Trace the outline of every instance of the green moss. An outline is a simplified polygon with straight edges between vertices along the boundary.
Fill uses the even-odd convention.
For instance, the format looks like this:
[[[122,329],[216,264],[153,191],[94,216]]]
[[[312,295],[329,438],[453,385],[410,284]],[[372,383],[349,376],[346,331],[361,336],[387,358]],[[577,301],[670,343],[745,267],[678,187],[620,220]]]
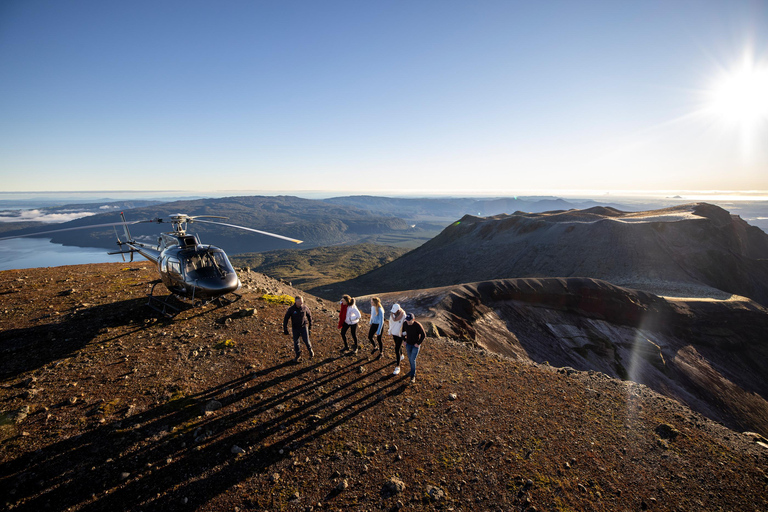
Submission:
[[[213,349],[222,350],[228,348],[232,348],[236,346],[236,344],[233,340],[229,339],[221,341],[220,341],[214,345]]]
[[[294,302],[294,297],[285,294],[279,295],[263,294],[261,299],[269,303],[276,304],[281,304],[292,305]]]
[[[438,460],[441,464],[447,468],[451,468],[461,463],[463,459],[463,454],[455,450],[449,450],[445,450],[438,456]]]
[[[194,404],[195,400],[189,397],[181,390],[176,390],[166,404],[174,411],[179,411],[188,407]]]

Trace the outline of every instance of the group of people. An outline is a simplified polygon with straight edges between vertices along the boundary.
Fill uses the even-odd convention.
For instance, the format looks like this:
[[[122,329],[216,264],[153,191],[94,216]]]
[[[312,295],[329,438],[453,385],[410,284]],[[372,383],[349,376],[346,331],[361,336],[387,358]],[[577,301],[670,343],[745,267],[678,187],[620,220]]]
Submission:
[[[410,367],[409,375],[411,382],[415,382],[416,362],[421,346],[426,336],[424,328],[411,313],[407,313],[399,304],[394,304],[390,311],[388,333],[393,337],[395,361],[394,376],[401,373],[400,363],[405,357],[402,353],[402,346],[404,341]],[[284,318],[283,327],[284,334],[288,335],[287,325],[290,319],[292,330],[296,363],[301,360],[301,347],[298,341],[301,339],[309,352],[310,358],[315,356],[309,337],[312,324],[311,312],[304,303],[303,296],[297,296],[294,303],[287,311]],[[344,345],[341,349],[342,352],[351,351],[354,355],[359,352],[357,329],[362,317],[354,298],[348,295],[343,295],[340,304],[338,327],[341,331],[341,337]],[[374,296],[370,302],[371,307],[369,324],[368,339],[372,347],[371,356],[378,351],[377,360],[384,356],[384,348],[382,340],[385,312],[380,299]],[[351,348],[347,339],[348,332],[354,344]]]

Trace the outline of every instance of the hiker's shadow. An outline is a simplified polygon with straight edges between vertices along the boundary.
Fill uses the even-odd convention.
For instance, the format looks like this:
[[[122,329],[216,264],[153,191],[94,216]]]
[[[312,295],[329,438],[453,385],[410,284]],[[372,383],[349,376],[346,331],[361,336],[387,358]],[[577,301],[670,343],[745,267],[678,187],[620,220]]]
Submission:
[[[405,380],[389,375],[385,365],[360,374],[360,361],[341,358],[328,358],[303,366],[286,362],[236,378],[193,395],[177,399],[134,415],[125,403],[117,411],[101,411],[112,414],[109,423],[99,425],[94,417],[84,433],[22,456],[0,466],[0,495],[17,497],[17,510],[41,510],[46,508],[96,510],[140,508],[144,510],[173,510],[185,507],[181,501],[187,496],[199,505],[212,499],[255,474],[267,471],[300,446],[318,441],[333,430],[406,388]],[[248,449],[237,455],[232,451],[236,445]],[[376,380],[363,386],[364,379],[372,377]],[[209,405],[217,402],[216,407],[206,413]],[[34,421],[45,421],[40,412]]]

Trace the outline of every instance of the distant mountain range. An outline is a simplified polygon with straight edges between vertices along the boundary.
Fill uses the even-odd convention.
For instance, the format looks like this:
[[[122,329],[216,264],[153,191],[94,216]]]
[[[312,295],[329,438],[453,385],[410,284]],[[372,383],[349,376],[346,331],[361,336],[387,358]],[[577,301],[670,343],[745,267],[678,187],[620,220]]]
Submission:
[[[567,201],[561,198],[553,197],[457,198],[398,198],[361,195],[330,198],[324,202],[340,205],[351,206],[382,215],[396,215],[411,221],[445,221],[452,222],[466,215],[489,216],[505,213],[524,212],[535,213],[555,210],[588,208],[599,204],[621,208],[621,206],[587,200]]]
[[[159,218],[166,219],[172,214],[183,213],[191,216],[204,215],[224,216],[229,219],[225,222],[284,235],[306,241],[302,248],[361,242],[368,237],[384,234],[402,234],[417,235],[422,232],[422,228],[413,228],[401,218],[379,215],[353,207],[288,196],[248,196],[178,201],[131,209],[125,213],[128,220],[139,220]],[[189,231],[200,235],[201,241],[222,247],[230,254],[266,251],[293,247],[292,243],[230,228],[223,228],[201,224],[189,225]],[[115,247],[114,230],[108,228],[91,231],[72,231],[55,234],[52,238],[54,242],[69,245],[101,247]],[[46,229],[57,229],[120,221],[120,217],[115,211],[52,226],[47,224]],[[159,231],[170,231],[170,225],[140,225],[130,227],[134,236],[152,242],[156,241]]]
[[[369,196],[352,196],[318,200],[305,199],[291,196],[245,196],[186,200],[163,203],[152,201],[122,201],[102,204],[94,203],[81,203],[40,209],[40,215],[58,214],[77,211],[95,213],[89,217],[59,224],[30,224],[0,223],[0,232],[9,235],[119,221],[118,211],[126,211],[127,220],[166,218],[175,213],[191,215],[215,215],[227,217],[229,223],[276,233],[304,240],[303,248],[348,244],[369,243],[414,248],[438,234],[444,227],[467,213],[486,215],[519,210],[539,212],[556,208],[572,208],[589,203],[570,203],[558,198],[546,197],[489,199],[457,198],[446,199],[442,198],[406,199]],[[221,246],[230,254],[260,252],[290,248],[290,243],[227,228],[218,228],[196,224],[189,227],[191,232],[199,233],[203,242]],[[72,231],[53,235],[52,240],[63,245],[115,248],[114,229],[102,229],[91,231]],[[167,230],[168,226],[133,226],[132,235],[154,241],[160,231]]]
[[[768,234],[718,207],[703,202],[660,210],[629,213],[606,207],[541,213],[520,213],[487,217],[466,216],[445,229],[440,235],[389,264],[352,280],[312,291],[322,296],[334,296],[340,293],[363,294],[427,288],[502,278],[540,277],[588,277],[602,279],[615,284],[662,294],[711,296],[715,293],[739,294],[768,305]]]

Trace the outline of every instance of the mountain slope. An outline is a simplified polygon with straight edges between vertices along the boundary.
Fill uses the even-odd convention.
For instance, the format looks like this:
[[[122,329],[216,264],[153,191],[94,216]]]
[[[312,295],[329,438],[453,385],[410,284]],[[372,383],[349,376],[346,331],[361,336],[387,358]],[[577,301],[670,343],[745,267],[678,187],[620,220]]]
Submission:
[[[0,417],[0,499],[8,510],[319,510],[413,509],[418,510],[754,510],[767,508],[768,450],[754,441],[762,438],[731,431],[644,387],[595,373],[561,369],[506,359],[445,339],[428,338],[419,357],[419,379],[415,385],[392,375],[391,339],[385,360],[340,355],[333,306],[308,296],[315,318],[313,334],[317,358],[291,365],[287,338],[280,334],[284,308],[260,298],[263,291],[293,293],[291,288],[254,273],[243,273],[243,299],[225,307],[208,306],[183,312],[172,322],[154,320],[143,296],[154,275],[150,264],[95,265],[0,272]]]
[[[518,213],[484,218],[466,216],[447,228],[436,238],[385,266],[348,282],[336,284],[328,296],[341,292],[354,294],[426,288],[492,279],[522,277],[589,277],[601,279],[620,285],[666,295],[690,295],[717,296],[736,294],[749,297],[763,304],[768,304],[768,235],[717,206],[700,203],[659,210],[628,213],[605,207],[534,214]]]
[[[573,368],[583,371],[598,371],[618,379],[626,379],[645,384],[660,393],[676,399],[708,417],[740,430],[756,430],[768,436],[768,382],[764,379],[768,371],[768,309],[744,298],[724,301],[664,299],[648,293],[619,287],[603,281],[580,278],[558,279],[529,279],[491,281],[439,288],[388,293],[380,296],[386,304],[400,303],[408,312],[412,312],[436,334],[464,340],[493,352],[520,360]],[[367,297],[358,297],[365,305]]]

